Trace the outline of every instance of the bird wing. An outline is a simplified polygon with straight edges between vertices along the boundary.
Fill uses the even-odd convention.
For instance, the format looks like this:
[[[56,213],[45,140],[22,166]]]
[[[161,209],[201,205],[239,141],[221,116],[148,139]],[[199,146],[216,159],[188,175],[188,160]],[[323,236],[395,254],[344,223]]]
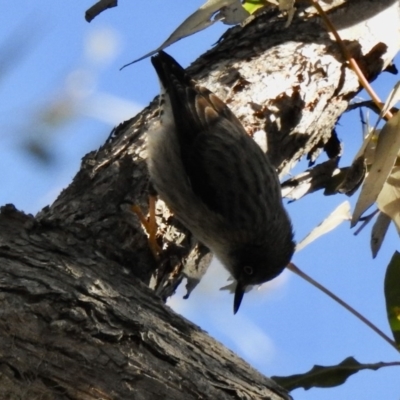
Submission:
[[[256,223],[259,219],[268,218],[268,211],[278,200],[275,194],[280,192],[277,186],[271,188],[271,184],[280,185],[275,171],[260,148],[246,133],[240,122],[226,105],[214,94],[205,88],[195,84],[176,61],[162,51],[152,61],[162,84],[170,100],[180,146],[182,162],[193,191],[209,209],[223,216],[232,226],[244,228]]]

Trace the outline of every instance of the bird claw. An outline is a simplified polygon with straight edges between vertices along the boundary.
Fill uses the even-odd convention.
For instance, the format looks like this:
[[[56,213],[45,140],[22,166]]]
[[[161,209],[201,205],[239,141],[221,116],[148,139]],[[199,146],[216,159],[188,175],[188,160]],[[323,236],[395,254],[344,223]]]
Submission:
[[[157,242],[157,223],[156,219],[155,210],[156,196],[149,196],[149,216],[146,218],[141,208],[136,204],[131,206],[131,210],[137,215],[143,227],[148,235],[148,241],[150,249],[155,259],[158,260],[162,251],[162,249]]]

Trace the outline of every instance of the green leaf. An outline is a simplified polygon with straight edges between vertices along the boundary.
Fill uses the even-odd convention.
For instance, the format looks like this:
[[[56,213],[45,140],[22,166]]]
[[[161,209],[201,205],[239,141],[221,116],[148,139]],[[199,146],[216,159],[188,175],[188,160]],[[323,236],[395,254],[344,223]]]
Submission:
[[[258,10],[258,9],[263,7],[266,5],[266,1],[264,0],[246,0],[242,5],[245,10],[250,14],[252,14]]]
[[[390,365],[382,362],[371,364],[361,364],[352,357],[348,357],[338,365],[325,367],[323,366],[315,365],[310,371],[303,374],[299,374],[286,377],[279,377],[275,376],[271,378],[285,389],[289,391],[299,388],[303,388],[307,390],[313,387],[317,387],[324,388],[338,386],[344,383],[348,377],[362,370],[367,369],[375,370]]]
[[[389,324],[391,329],[398,348],[400,349],[400,252],[395,252],[387,268],[385,278],[384,284],[384,288],[386,303],[387,312]]]

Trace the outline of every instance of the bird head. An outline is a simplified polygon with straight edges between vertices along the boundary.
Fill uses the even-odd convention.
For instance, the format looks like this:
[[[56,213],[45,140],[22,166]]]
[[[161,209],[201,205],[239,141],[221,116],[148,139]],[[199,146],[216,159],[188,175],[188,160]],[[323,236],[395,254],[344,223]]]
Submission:
[[[232,273],[237,282],[234,298],[234,314],[238,311],[246,289],[250,285],[258,285],[270,281],[279,275],[289,263],[294,252],[295,245],[291,232],[283,243],[279,245],[272,245],[266,242],[259,244],[245,244],[236,248],[232,251],[230,256]]]

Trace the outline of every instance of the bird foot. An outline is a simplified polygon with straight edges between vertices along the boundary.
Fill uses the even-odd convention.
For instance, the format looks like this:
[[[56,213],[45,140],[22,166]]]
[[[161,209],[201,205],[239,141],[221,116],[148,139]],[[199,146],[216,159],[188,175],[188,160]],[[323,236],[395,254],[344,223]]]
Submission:
[[[149,196],[149,214],[146,218],[141,209],[138,205],[132,205],[131,209],[138,217],[143,227],[148,235],[148,241],[150,249],[154,257],[158,260],[161,253],[162,249],[157,242],[157,225],[155,209],[156,200],[156,196]]]

